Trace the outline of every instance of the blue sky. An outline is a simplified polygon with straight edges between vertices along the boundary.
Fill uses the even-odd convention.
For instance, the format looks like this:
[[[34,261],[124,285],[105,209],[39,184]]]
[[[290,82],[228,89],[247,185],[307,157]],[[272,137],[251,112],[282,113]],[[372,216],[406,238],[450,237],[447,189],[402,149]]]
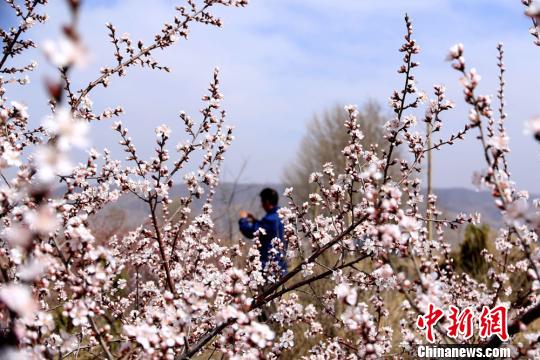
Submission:
[[[92,97],[97,109],[121,104],[127,110],[123,119],[142,154],[149,156],[154,146],[152,128],[162,123],[172,124],[176,143],[182,139],[182,129],[177,116],[181,109],[195,116],[215,65],[221,68],[224,105],[235,128],[236,139],[227,157],[224,169],[224,179],[234,179],[243,161],[248,161],[242,182],[278,182],[284,169],[294,158],[307,123],[313,115],[337,103],[361,104],[368,99],[376,99],[385,105],[392,89],[401,86],[402,80],[396,72],[401,60],[399,49],[404,31],[403,16],[406,11],[414,21],[415,37],[423,50],[418,59],[421,64],[416,73],[419,88],[430,91],[433,84],[445,83],[450,98],[457,102],[458,108],[445,117],[444,137],[463,126],[467,119],[467,108],[463,103],[457,74],[444,60],[448,48],[456,42],[465,43],[467,65],[476,67],[483,77],[480,89],[481,93],[494,93],[497,85],[496,45],[499,40],[505,43],[507,59],[507,92],[512,174],[520,187],[540,193],[540,146],[523,133],[523,124],[529,117],[540,113],[540,75],[537,69],[540,62],[540,49],[534,46],[528,33],[529,24],[519,0],[388,0],[253,0],[246,9],[219,9],[224,21],[223,30],[201,26],[193,27],[190,40],[156,55],[159,60],[173,69],[172,75],[142,70],[131,70],[126,78],[112,80],[110,89],[96,91]],[[104,24],[109,21],[116,25],[119,33],[128,32],[134,38],[150,39],[163,23],[174,16],[173,9],[183,1],[158,0],[150,1],[139,0],[95,1],[87,0],[80,23],[84,39],[92,54],[91,65],[75,74],[75,82],[81,84],[95,77],[100,66],[114,64],[112,48],[108,41]],[[473,136],[456,146],[436,153],[434,182],[437,187],[471,186],[471,173],[484,168],[479,145]],[[54,71],[43,62],[29,88],[11,91],[11,99],[24,99],[31,104],[34,121],[40,121],[46,110],[42,79]],[[49,10],[52,21],[31,35],[38,42],[58,36],[58,29],[66,14],[63,1],[53,1]],[[116,136],[108,130],[110,123],[105,122],[92,125],[94,147],[118,149]],[[28,52],[28,58],[41,60],[40,51]]]

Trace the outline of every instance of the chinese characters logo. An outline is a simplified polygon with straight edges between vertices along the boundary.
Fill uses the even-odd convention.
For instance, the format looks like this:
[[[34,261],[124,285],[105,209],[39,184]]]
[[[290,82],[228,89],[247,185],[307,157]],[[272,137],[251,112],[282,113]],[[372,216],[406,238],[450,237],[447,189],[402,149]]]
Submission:
[[[481,312],[478,316],[479,337],[486,338],[496,335],[503,341],[507,341],[509,339],[507,325],[507,308],[501,305],[491,309],[486,306],[483,307]],[[460,335],[466,339],[470,338],[473,334],[474,330],[476,315],[472,307],[468,307],[460,311],[456,306],[450,306],[449,310],[446,314],[450,324],[446,330],[446,335],[451,338],[456,338]],[[431,343],[435,342],[434,333],[434,328],[445,314],[443,310],[429,303],[427,314],[418,316],[417,323],[418,328],[424,331],[427,340]]]

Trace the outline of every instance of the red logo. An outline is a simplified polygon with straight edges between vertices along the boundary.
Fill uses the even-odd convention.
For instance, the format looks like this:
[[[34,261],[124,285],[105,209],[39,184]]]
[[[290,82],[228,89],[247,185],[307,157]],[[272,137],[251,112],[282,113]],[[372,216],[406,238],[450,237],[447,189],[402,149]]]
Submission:
[[[509,340],[507,324],[507,316],[508,310],[505,306],[500,305],[492,309],[484,306],[481,313],[478,317],[479,334],[482,339],[496,335],[503,341]],[[446,330],[446,335],[451,338],[456,338],[460,336],[465,339],[469,339],[473,334],[476,315],[472,307],[468,307],[461,311],[456,306],[450,306],[449,310],[446,314],[449,324]],[[417,320],[417,325],[419,329],[424,331],[427,341],[431,343],[435,342],[434,332],[434,328],[443,317],[445,313],[442,309],[430,303],[428,306],[428,312],[424,315],[420,315]]]
[[[429,306],[428,314],[423,316],[419,316],[417,320],[417,325],[421,330],[426,329],[426,337],[429,342],[432,343],[434,342],[433,328],[437,323],[443,316],[444,312],[439,308],[435,307],[434,305],[430,303]]]
[[[507,317],[507,309],[503,306],[498,306],[492,309],[487,308],[489,307],[484,306],[481,313],[479,321],[480,325],[480,337],[484,338],[489,337],[493,335],[497,335],[502,341],[508,340]]]
[[[450,312],[449,319],[451,324],[448,328],[447,335],[452,338],[456,338],[458,335],[462,335],[466,339],[470,338],[473,334],[473,322],[475,315],[473,309],[469,307],[460,312],[458,308],[454,306],[450,306]]]

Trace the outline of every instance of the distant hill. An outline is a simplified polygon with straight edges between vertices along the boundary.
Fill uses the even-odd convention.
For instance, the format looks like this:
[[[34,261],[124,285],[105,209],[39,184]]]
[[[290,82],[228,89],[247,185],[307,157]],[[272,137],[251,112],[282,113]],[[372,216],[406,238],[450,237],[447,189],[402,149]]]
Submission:
[[[282,195],[285,186],[276,184],[243,184],[221,183],[216,190],[213,216],[218,232],[225,237],[236,238],[240,236],[237,230],[237,215],[240,210],[247,210],[258,216],[263,214],[260,208],[258,195],[262,188],[269,186],[274,188]],[[433,192],[438,196],[438,206],[446,218],[451,218],[461,212],[468,213],[474,213],[478,212],[482,214],[482,222],[496,228],[501,225],[502,221],[500,214],[496,208],[492,198],[488,192],[483,192],[462,188],[448,188],[444,189],[437,189]],[[117,222],[121,222],[124,228],[133,228],[145,221],[148,217],[148,206],[132,194],[123,195],[116,203],[107,206],[94,221],[98,227],[104,227],[113,217],[120,218]],[[186,188],[179,185],[172,188],[171,194],[173,199],[186,194]],[[450,241],[454,243],[462,237],[462,230],[451,235]],[[202,200],[196,200],[195,208],[202,206]]]
[[[492,226],[498,226],[502,225],[502,219],[499,211],[494,204],[494,200],[490,193],[486,191],[479,191],[462,188],[448,188],[444,189],[435,189],[434,192],[437,196],[439,208],[449,214],[455,215],[461,212],[472,213],[478,212],[482,214],[482,218],[481,221]]]

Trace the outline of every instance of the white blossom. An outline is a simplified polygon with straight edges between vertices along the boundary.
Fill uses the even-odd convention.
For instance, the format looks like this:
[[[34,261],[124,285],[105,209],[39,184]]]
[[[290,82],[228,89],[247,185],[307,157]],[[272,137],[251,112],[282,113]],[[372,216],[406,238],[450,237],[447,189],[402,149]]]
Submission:
[[[163,124],[159,126],[155,129],[155,131],[158,138],[162,137],[169,137],[169,136],[171,132],[170,128],[167,125]]]
[[[13,166],[19,167],[22,164],[20,160],[20,152],[13,148],[11,144],[7,142],[5,142],[2,146],[3,149],[0,160],[0,168],[5,168]]]
[[[84,66],[87,62],[87,58],[88,58],[86,50],[79,44],[67,38],[61,38],[59,41],[47,40],[43,43],[43,51],[48,60],[54,65],[61,68],[73,65]]]
[[[86,146],[88,141],[87,139],[88,125],[85,121],[74,118],[70,110],[64,108],[56,111],[55,116],[53,117],[49,117],[44,123],[44,127],[52,134],[58,136],[57,142],[60,149],[63,150],[67,150],[72,146],[76,146],[82,148]]]

